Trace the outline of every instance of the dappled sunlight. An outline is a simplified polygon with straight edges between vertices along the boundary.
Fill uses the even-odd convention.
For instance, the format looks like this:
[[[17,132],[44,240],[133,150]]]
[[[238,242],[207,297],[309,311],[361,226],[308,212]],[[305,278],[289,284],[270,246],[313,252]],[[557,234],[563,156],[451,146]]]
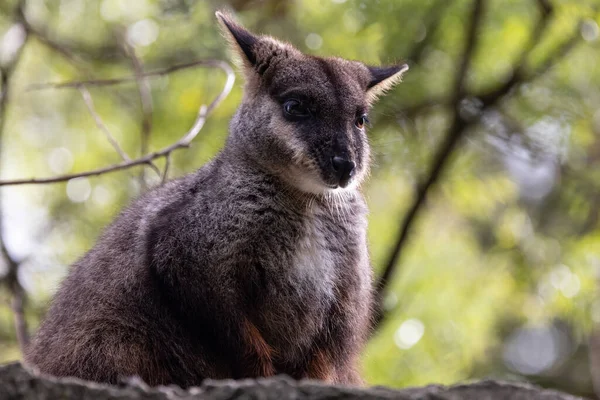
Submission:
[[[382,293],[382,316],[360,361],[366,382],[399,387],[485,378],[520,379],[590,397],[600,397],[592,383],[600,374],[593,362],[600,354],[589,342],[600,333],[600,80],[600,1],[528,1],[312,0],[293,2],[235,0],[225,4],[248,28],[285,39],[309,54],[346,57],[374,65],[407,62],[410,68],[401,82],[373,107],[367,127],[372,157],[371,177],[361,186],[370,209],[368,239],[375,279],[391,271]],[[231,60],[214,18],[216,2],[136,0],[26,2],[24,21],[11,16],[15,0],[0,8],[0,71],[19,60],[10,77],[11,98],[2,123],[0,181],[68,176],[52,184],[1,187],[1,239],[13,261],[22,262],[17,279],[28,299],[25,308],[30,331],[34,333],[51,297],[73,262],[86,252],[119,211],[148,188],[193,171],[211,160],[225,144],[230,120],[242,97],[243,80],[238,67],[235,85],[226,70],[196,66],[168,69],[198,60]],[[176,151],[119,171],[88,176],[69,176],[133,160],[176,143],[198,120],[202,104],[207,105],[227,87],[232,93],[211,112],[196,137]],[[13,326],[10,290],[0,285],[0,362],[21,358]],[[4,254],[0,259],[0,284],[10,270]],[[57,83],[89,81],[72,87],[56,87]],[[96,80],[120,80],[116,83],[97,84]]]

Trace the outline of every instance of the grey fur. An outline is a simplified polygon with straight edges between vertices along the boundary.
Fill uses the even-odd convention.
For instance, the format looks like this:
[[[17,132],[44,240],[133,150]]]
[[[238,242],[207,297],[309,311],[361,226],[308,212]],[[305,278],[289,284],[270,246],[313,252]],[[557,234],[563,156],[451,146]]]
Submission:
[[[243,60],[247,83],[243,101],[231,123],[227,144],[214,160],[193,173],[150,191],[132,203],[101,236],[93,249],[75,263],[56,295],[25,360],[45,373],[114,383],[124,376],[138,375],[151,385],[176,383],[182,386],[199,385],[204,378],[237,378],[285,373],[296,378],[307,377],[345,383],[361,383],[355,364],[369,329],[372,281],[366,240],[367,208],[359,189],[369,165],[369,146],[359,118],[367,112],[374,97],[398,78],[405,68],[372,69],[354,61],[307,56],[285,43],[247,32],[226,15],[217,14]],[[288,121],[281,104],[299,95],[311,108],[311,117],[302,121]],[[343,189],[330,160],[335,155],[352,161],[357,166],[348,185]]]

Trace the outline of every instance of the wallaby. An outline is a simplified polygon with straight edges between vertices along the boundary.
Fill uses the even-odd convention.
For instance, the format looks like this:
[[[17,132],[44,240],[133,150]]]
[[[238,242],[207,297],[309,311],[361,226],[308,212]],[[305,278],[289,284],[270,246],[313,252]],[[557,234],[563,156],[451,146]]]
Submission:
[[[359,188],[368,172],[370,156],[366,132],[367,114],[376,97],[399,81],[407,66],[369,67],[360,62],[306,55],[287,43],[247,31],[226,14],[217,12],[217,17],[241,61],[246,83],[243,100],[231,122],[227,144],[213,160],[195,172],[148,191],[126,208],[104,232],[93,249],[75,263],[57,293],[26,356],[27,363],[43,373],[113,383],[135,374],[150,385],[175,384],[185,387],[199,384],[205,379],[261,377],[284,373],[294,378],[313,378],[333,383],[362,384],[356,362],[369,332],[372,302],[372,277],[367,246],[367,208]]]

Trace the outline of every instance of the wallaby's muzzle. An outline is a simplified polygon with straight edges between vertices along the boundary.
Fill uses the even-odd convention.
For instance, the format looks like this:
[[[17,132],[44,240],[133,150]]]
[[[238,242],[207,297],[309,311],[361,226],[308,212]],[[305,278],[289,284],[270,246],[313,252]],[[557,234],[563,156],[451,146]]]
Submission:
[[[343,188],[347,186],[350,180],[354,174],[356,164],[352,161],[347,160],[341,157],[335,156],[331,158],[332,166],[338,185]]]

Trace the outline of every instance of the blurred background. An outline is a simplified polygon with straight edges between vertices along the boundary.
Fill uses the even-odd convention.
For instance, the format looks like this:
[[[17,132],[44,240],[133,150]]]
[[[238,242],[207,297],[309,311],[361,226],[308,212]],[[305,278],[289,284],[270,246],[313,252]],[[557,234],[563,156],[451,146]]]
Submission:
[[[187,0],[0,0],[0,156],[0,181],[61,176],[116,164],[124,160],[107,139],[109,133],[131,160],[176,142],[191,127],[201,104],[208,104],[222,89],[227,76],[220,69],[173,67],[202,59],[230,60],[213,11],[224,7],[234,12],[247,28],[279,37],[314,55],[337,55],[376,65],[405,61],[411,66],[402,83],[381,100],[372,112],[370,136],[375,162],[365,192],[371,210],[369,236],[372,260],[381,291],[380,318],[361,363],[368,383],[399,387],[490,378],[525,380],[596,399],[600,394],[600,150],[600,1],[534,0],[308,0],[304,1],[234,0],[228,2]],[[68,266],[92,246],[103,227],[142,190],[161,183],[161,177],[146,165],[120,171],[46,184],[5,185],[0,188],[0,363],[22,358],[16,332],[33,334]],[[191,147],[171,153],[168,176],[175,177],[197,169],[219,151],[226,137],[228,122],[241,98],[242,81],[239,76],[231,93],[211,114]],[[130,77],[125,83],[66,87],[40,87],[35,84],[119,78]],[[165,158],[155,160],[157,172],[164,173]],[[144,79],[145,72],[160,71]]]

